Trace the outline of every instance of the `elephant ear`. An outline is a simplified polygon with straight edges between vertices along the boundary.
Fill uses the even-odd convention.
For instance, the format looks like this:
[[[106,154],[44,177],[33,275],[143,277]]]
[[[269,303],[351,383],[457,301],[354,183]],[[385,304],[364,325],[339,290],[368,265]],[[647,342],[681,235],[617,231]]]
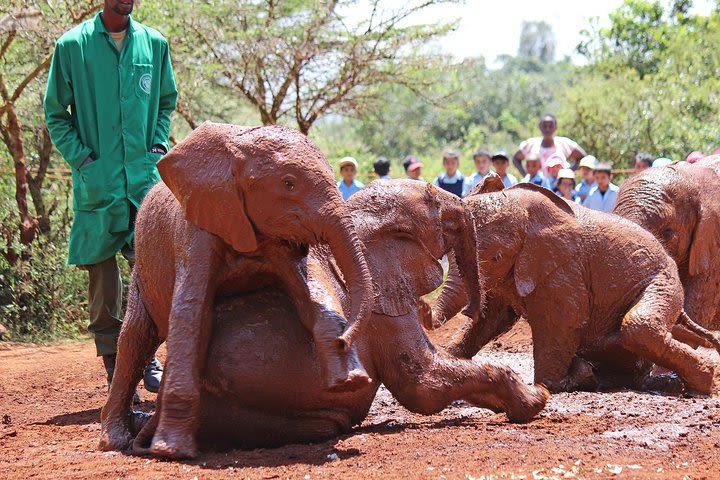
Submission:
[[[565,201],[549,190],[532,184],[520,184],[508,190],[527,190],[531,194],[526,200],[527,222],[524,240],[514,266],[514,278],[517,291],[521,297],[526,297],[558,273],[558,271],[577,258],[578,248],[577,240],[580,229],[575,212]]]
[[[420,242],[401,236],[392,238],[373,239],[366,243],[367,259],[373,280],[373,285],[376,293],[373,311],[391,317],[402,316],[417,311],[418,298],[436,289],[443,283],[443,270],[438,261]]]
[[[251,128],[205,122],[179,143],[157,163],[157,167],[164,182],[182,206],[187,220],[197,226],[219,237],[239,252],[250,252],[257,249],[257,241],[254,229],[247,215],[242,192],[236,178],[238,163],[242,162],[242,149],[233,144],[244,134],[255,128]]]
[[[496,192],[503,190],[506,187],[497,173],[491,172],[477,185],[472,189],[468,196],[480,195],[480,194]]]
[[[713,264],[714,258],[720,251],[720,219],[717,213],[706,207],[702,207],[700,213],[693,235],[689,257],[689,275],[694,276],[707,272]]]

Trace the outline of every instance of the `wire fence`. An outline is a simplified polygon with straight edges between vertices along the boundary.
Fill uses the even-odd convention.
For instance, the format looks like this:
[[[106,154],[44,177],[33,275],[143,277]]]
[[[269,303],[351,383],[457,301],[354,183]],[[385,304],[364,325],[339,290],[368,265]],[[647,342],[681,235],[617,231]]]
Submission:
[[[46,178],[66,181],[70,181],[72,177],[71,178],[72,170],[65,168],[48,168]],[[612,172],[614,174],[631,174],[637,171],[634,169],[613,169]],[[0,175],[14,175],[14,170],[5,168],[0,168]],[[28,168],[33,174],[38,173],[36,169]]]
[[[72,177],[71,178],[72,170],[65,168],[48,168],[45,178],[67,181],[70,181]],[[13,169],[4,168],[0,168],[0,175],[7,175],[11,176],[15,173]],[[37,174],[37,169],[33,169],[32,167],[27,168],[33,175]]]

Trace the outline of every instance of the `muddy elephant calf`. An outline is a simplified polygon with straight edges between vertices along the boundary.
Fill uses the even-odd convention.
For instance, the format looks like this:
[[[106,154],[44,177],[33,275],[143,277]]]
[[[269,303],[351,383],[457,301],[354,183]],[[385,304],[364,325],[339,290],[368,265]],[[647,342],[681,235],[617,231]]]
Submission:
[[[418,321],[418,298],[441,285],[442,271],[438,259],[452,249],[459,258],[471,257],[466,265],[474,264],[472,242],[464,232],[470,225],[461,200],[426,184],[410,181],[385,181],[372,183],[348,201],[352,222],[365,250],[377,297],[368,323],[355,340],[359,358],[375,382],[355,392],[335,393],[324,390],[320,378],[317,352],[309,333],[299,325],[295,303],[281,283],[252,293],[227,297],[216,305],[215,325],[202,378],[202,393],[199,408],[199,438],[205,442],[255,447],[324,440],[346,432],[365,418],[380,383],[384,383],[395,398],[409,410],[423,414],[437,413],[458,398],[497,412],[505,412],[511,421],[528,421],[544,408],[548,393],[543,387],[525,385],[517,374],[506,366],[456,359],[431,344]],[[342,322],[350,309],[350,296],[331,251],[325,246],[312,246],[308,258],[299,262],[307,267],[308,287],[314,301],[313,314]],[[165,407],[164,393],[161,389],[157,413],[138,436],[133,447],[140,452],[148,446],[158,419]],[[464,269],[461,273],[469,286],[479,288],[476,270]]]
[[[486,278],[489,308],[482,320],[467,327],[461,343],[453,346],[453,351],[471,355],[486,342],[509,329],[521,315],[527,319],[532,329],[535,381],[545,384],[552,391],[595,389],[599,378],[642,378],[655,363],[675,371],[690,389],[704,393],[711,392],[715,367],[709,360],[685,344],[673,339],[669,331],[679,321],[692,324],[683,312],[683,291],[675,264],[652,235],[636,225],[617,216],[594,211],[568,203],[548,190],[526,183],[505,190],[498,177],[489,177],[475,193],[464,200],[472,213],[479,261]],[[432,321],[425,319],[424,323],[437,325],[457,312],[457,302],[462,302],[463,288],[451,278],[441,296]]]

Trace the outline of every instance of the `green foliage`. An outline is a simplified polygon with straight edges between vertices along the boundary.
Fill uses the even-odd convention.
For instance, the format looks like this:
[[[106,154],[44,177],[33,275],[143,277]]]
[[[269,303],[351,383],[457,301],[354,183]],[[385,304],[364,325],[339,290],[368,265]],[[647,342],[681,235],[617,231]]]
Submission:
[[[44,193],[48,198],[53,197],[62,201],[51,219],[54,227],[52,236],[42,236],[31,245],[32,255],[29,259],[20,260],[12,266],[0,255],[0,320],[9,330],[10,340],[42,342],[64,337],[73,337],[82,333],[87,319],[87,273],[66,265],[70,215],[66,208],[69,198],[68,185],[61,182],[48,187]],[[12,192],[14,185],[4,177],[0,179],[0,232],[15,232],[18,220]],[[20,244],[16,236],[10,241],[17,252],[29,248]]]
[[[483,59],[467,60],[462,63],[426,72],[434,86],[419,93],[406,88],[393,87],[382,90],[383,108],[369,112],[352,125],[358,136],[374,155],[383,155],[395,162],[393,175],[404,176],[400,163],[407,154],[415,154],[425,164],[424,177],[429,179],[442,172],[441,153],[448,146],[461,151],[461,170],[468,175],[474,170],[471,161],[472,153],[479,148],[496,149],[503,148],[512,154],[523,139],[537,135],[537,120],[543,112],[555,109],[563,99],[565,89],[573,77],[574,67],[565,62],[546,64],[535,58],[503,57],[500,69],[488,69]]]
[[[720,81],[717,74],[720,69],[720,16],[716,13],[708,17],[687,15],[688,2],[676,2],[667,13],[657,4],[629,1],[612,16],[613,26],[600,33],[601,42],[607,45],[612,41],[619,42],[620,47],[606,51],[585,69],[568,93],[560,113],[560,121],[569,127],[577,141],[601,160],[614,162],[616,167],[632,166],[634,154],[640,151],[681,160],[694,149],[709,153],[720,145]]]

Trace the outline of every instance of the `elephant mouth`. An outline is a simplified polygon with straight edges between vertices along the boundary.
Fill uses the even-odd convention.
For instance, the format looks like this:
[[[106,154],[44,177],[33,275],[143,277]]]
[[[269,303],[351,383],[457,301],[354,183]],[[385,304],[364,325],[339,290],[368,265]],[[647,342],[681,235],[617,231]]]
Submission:
[[[280,242],[287,247],[299,253],[303,257],[308,255],[309,251],[309,243],[296,242],[290,240],[284,239]]]

